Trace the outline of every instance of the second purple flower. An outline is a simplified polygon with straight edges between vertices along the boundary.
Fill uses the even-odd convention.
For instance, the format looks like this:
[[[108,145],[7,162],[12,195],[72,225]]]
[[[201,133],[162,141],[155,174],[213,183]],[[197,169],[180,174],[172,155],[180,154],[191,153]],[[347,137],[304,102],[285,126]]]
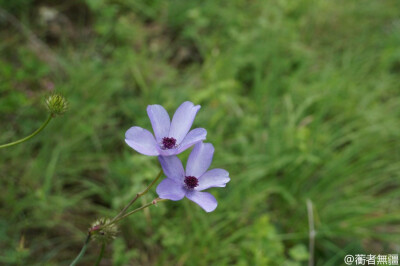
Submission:
[[[167,177],[157,187],[156,191],[160,198],[176,201],[180,200],[186,197],[190,200],[196,203],[207,212],[212,212],[217,206],[217,201],[212,194],[203,191],[203,190],[214,187],[225,187],[230,180],[228,171],[221,169],[216,169],[208,170],[211,164],[214,152],[214,148],[212,144],[208,143],[198,142],[191,152],[188,159],[185,171],[179,158],[175,156],[163,157],[159,155],[159,160],[162,166],[163,171]]]

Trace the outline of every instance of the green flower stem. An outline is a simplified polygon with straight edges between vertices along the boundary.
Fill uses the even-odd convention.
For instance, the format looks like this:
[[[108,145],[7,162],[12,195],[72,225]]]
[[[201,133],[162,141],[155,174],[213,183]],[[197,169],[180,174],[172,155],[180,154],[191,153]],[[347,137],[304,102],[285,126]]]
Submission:
[[[96,262],[95,266],[101,265],[100,264],[100,263],[104,254],[105,247],[105,243],[102,243],[102,244],[99,256]]]
[[[125,214],[120,217],[115,219],[109,223],[104,225],[104,226],[97,228],[96,227],[96,231],[108,226],[109,226],[135,213],[159,202],[167,201],[167,199],[163,199],[157,198],[152,201],[136,209]],[[89,231],[88,235],[84,244],[80,252],[73,262],[69,265],[71,266],[75,266],[76,264],[84,255],[91,238],[92,231]],[[99,265],[96,263],[100,263],[100,262],[104,253],[104,251],[105,245],[103,244],[98,258],[95,265]]]
[[[36,135],[45,128],[52,118],[52,114],[51,116],[50,114],[46,121],[42,124],[40,128],[39,128],[34,132],[30,135],[22,139],[9,143],[1,145],[0,144],[0,149],[8,147],[22,143],[30,139]]]
[[[70,265],[71,266],[75,266],[76,264],[84,255],[90,241],[91,233],[89,232],[85,241],[84,245],[81,250],[77,257],[75,259]]]
[[[103,228],[113,224],[125,218],[130,215],[148,207],[156,204],[159,202],[166,201],[166,199],[163,199],[157,198],[150,202],[130,212],[126,213],[127,209],[140,197],[147,193],[150,189],[157,181],[161,176],[162,174],[162,170],[161,170],[154,180],[151,183],[143,192],[137,193],[137,194],[121,212],[108,223],[100,227],[92,228],[90,229],[86,240],[84,246],[83,246],[81,251],[75,259],[70,265],[71,266],[75,266],[78,261],[82,258],[87,248],[88,244],[90,240],[91,234],[95,231],[101,230]],[[106,244],[102,244],[102,247],[98,258],[95,265],[99,265],[102,259],[104,253],[105,245]]]
[[[116,220],[123,215],[132,204],[139,198],[147,193],[150,189],[158,180],[161,176],[162,175],[162,171],[161,169],[159,173],[156,177],[151,183],[143,192],[137,193],[135,197],[129,202],[127,206],[124,207],[124,208],[118,215],[114,217],[111,221],[112,222]]]
[[[131,215],[152,205],[154,205],[158,203],[159,202],[167,201],[167,199],[163,199],[157,198],[152,201],[140,207],[125,214],[118,218],[114,219],[109,223],[104,226],[108,226],[112,224],[116,223],[121,220]]]

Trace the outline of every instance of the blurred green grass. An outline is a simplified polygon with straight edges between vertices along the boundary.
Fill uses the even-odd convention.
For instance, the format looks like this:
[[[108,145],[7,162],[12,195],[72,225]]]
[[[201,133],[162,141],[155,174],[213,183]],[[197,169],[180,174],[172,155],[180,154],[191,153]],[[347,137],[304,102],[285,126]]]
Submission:
[[[139,155],[124,143],[124,132],[133,125],[151,128],[145,111],[148,104],[161,103],[171,114],[185,99],[203,105],[193,125],[208,129],[207,140],[217,148],[212,166],[230,171],[231,180],[226,189],[212,189],[220,204],[215,212],[208,214],[187,200],[165,203],[133,216],[120,225],[120,236],[106,251],[103,265],[304,265],[308,259],[308,224],[306,199],[313,201],[316,232],[315,265],[339,265],[346,254],[379,254],[399,253],[400,113],[399,67],[400,63],[400,5],[398,1],[283,1],[157,1],[92,0],[64,2],[19,0],[0,2],[1,8],[14,15],[52,49],[62,69],[55,69],[40,53],[34,52],[25,34],[1,19],[0,68],[0,144],[30,134],[46,117],[43,99],[53,85],[70,100],[70,112],[56,119],[37,137],[22,145],[0,151],[0,265],[67,265],[80,250],[88,224],[100,216],[112,216],[156,175],[159,167],[156,158]],[[92,244],[83,264],[91,265],[99,251],[99,246]],[[151,200],[155,196],[154,189],[141,203]]]

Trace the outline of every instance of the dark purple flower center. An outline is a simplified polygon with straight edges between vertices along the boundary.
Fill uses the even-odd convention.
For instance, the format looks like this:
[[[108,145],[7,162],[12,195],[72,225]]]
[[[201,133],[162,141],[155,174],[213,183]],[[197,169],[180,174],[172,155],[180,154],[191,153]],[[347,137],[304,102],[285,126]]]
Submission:
[[[199,185],[198,179],[196,177],[192,176],[185,176],[185,178],[184,182],[187,188],[189,189],[193,189]]]
[[[175,139],[171,137],[164,137],[162,140],[162,148],[165,149],[171,149],[176,147],[176,139]]]

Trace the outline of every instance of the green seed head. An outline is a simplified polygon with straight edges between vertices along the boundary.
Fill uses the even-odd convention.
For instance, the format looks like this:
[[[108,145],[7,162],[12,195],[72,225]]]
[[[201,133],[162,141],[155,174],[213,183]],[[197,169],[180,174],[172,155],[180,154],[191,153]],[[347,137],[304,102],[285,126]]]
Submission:
[[[89,234],[90,233],[93,240],[98,241],[102,243],[108,244],[109,243],[116,238],[117,232],[118,234],[118,229],[116,225],[114,224],[110,224],[110,219],[104,218],[100,218],[94,222],[89,230]]]
[[[68,110],[68,103],[66,99],[60,94],[54,93],[47,97],[45,101],[48,111],[54,116],[58,115],[62,115],[64,113]]]

